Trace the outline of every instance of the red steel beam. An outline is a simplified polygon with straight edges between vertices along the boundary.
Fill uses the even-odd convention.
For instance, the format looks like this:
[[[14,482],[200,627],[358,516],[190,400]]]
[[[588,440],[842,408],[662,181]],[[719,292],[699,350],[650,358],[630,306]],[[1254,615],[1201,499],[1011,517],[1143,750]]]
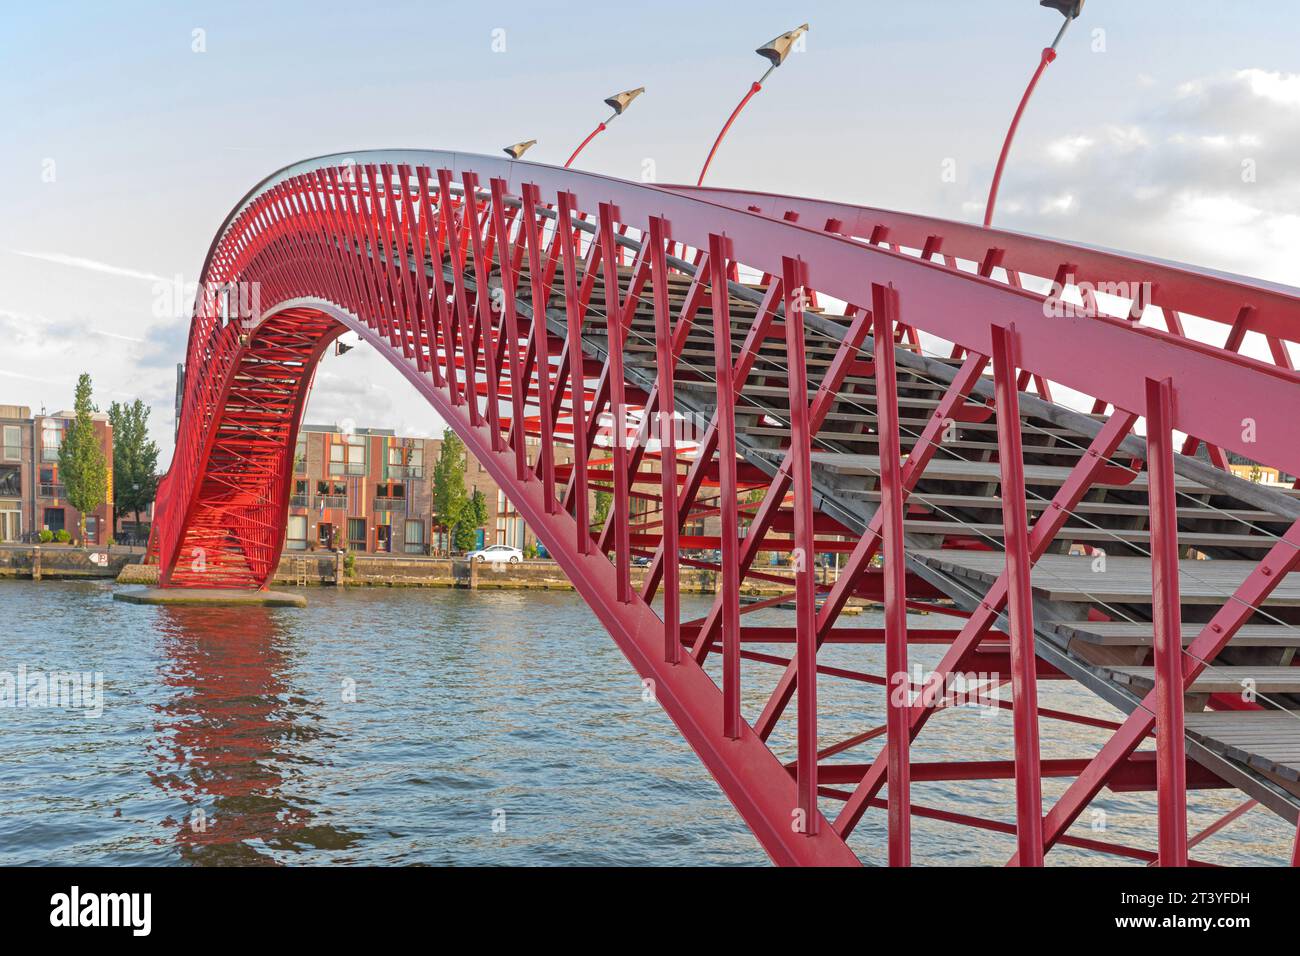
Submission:
[[[879,449],[884,583],[887,735],[886,752],[890,780],[887,805],[889,865],[909,866],[911,861],[910,836],[911,781],[908,715],[911,703],[907,645],[906,590],[907,575],[904,536],[904,500],[893,340],[894,328],[900,316],[897,290],[873,285],[873,329]]]
[[[1018,855],[1021,865],[1041,866],[1043,862],[1039,732],[1037,722],[1036,660],[1031,582],[1033,559],[1030,552],[1016,370],[1014,356],[1015,326],[994,327],[992,337],[1003,521],[1006,552],[1007,601],[1010,614],[1010,654],[1014,716],[1014,737],[1016,768],[1016,804]]]
[[[1147,424],[1150,530],[1153,609],[1157,748],[1158,758],[1158,811],[1159,861],[1162,866],[1187,866],[1187,837],[1181,607],[1179,580],[1177,508],[1173,475],[1172,392],[1169,381],[1147,380]]]

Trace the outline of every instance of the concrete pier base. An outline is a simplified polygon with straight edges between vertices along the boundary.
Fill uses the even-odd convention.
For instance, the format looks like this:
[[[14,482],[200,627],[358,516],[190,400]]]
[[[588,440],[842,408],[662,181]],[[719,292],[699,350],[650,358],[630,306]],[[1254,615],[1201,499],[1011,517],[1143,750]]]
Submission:
[[[138,604],[181,606],[249,606],[272,607],[306,607],[306,598],[301,594],[267,590],[261,591],[225,589],[155,588],[114,591],[114,600]]]

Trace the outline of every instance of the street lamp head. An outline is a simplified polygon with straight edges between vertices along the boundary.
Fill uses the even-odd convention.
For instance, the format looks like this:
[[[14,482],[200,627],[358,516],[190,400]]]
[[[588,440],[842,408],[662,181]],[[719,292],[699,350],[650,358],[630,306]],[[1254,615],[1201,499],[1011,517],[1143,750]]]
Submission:
[[[809,24],[805,23],[795,29],[781,35],[760,47],[755,52],[769,60],[773,68],[781,65],[798,39],[809,30]]]
[[[644,92],[645,87],[639,87],[639,88],[627,90],[613,95],[603,100],[610,108],[614,110],[615,115],[621,115],[627,108],[634,99]]]
[[[1080,15],[1085,0],[1040,0],[1040,5],[1048,8],[1055,9],[1068,19],[1075,19]]]
[[[528,149],[529,149],[538,142],[534,139],[517,143],[504,148],[503,152],[507,155],[516,160],[520,159]]]

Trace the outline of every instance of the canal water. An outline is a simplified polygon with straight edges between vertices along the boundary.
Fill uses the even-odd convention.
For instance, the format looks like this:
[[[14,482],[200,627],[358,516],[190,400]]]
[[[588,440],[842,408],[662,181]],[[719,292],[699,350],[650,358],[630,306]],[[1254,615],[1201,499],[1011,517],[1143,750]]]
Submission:
[[[590,612],[573,593],[312,588],[307,609],[156,608],[114,602],[110,583],[0,582],[0,682],[60,671],[86,674],[83,699],[44,700],[45,706],[0,706],[0,864],[216,865],[261,864],[758,865],[767,858]],[[1004,759],[1010,755],[1011,718],[974,707],[937,714],[913,752],[916,761]],[[1001,865],[1015,848],[1012,835],[917,817],[912,842],[917,863]],[[1291,828],[1258,807],[1192,852],[1198,858],[1225,864],[1284,863]],[[1151,795],[1104,793],[1071,832],[1092,839],[1152,848],[1155,838]],[[825,676],[818,687],[823,706],[835,712],[821,724],[825,744],[880,724],[884,702],[881,688]],[[912,798],[919,806],[998,821],[1014,819],[1009,782],[915,784]],[[1103,738],[1097,730],[1045,720],[1044,757],[1090,757]],[[879,674],[881,648],[846,644],[826,649],[824,664]],[[1241,801],[1228,791],[1193,793],[1190,806],[1193,834]],[[778,674],[771,664],[745,663],[745,714],[753,720]],[[852,841],[861,856],[877,863],[884,855],[884,813],[869,810]],[[1078,688],[1044,683],[1044,705],[1117,716]],[[1132,861],[1062,848],[1052,861],[1091,864]],[[790,612],[772,609],[746,616],[749,623],[789,623]],[[863,763],[881,746],[878,739],[837,759]],[[919,646],[912,654],[925,667],[937,661],[939,648]],[[707,598],[685,598],[687,617],[705,613]],[[789,758],[791,720],[773,741]],[[102,679],[101,707],[94,707],[93,674]],[[1064,783],[1048,780],[1044,797],[1056,797]],[[845,623],[878,626],[869,612]]]

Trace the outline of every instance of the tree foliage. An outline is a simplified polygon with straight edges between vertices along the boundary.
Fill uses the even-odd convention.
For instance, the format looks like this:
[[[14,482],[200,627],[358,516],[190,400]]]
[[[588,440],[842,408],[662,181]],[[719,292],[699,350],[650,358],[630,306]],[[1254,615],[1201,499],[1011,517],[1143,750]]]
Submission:
[[[590,526],[593,531],[598,531],[604,528],[612,505],[613,497],[610,492],[602,490],[595,490],[593,507],[590,519]]]
[[[487,522],[487,503],[482,491],[468,492],[465,480],[467,455],[464,443],[448,428],[444,433],[440,452],[433,471],[432,507],[436,524],[447,530],[453,550],[464,551],[472,549],[475,543],[475,530]]]
[[[140,515],[155,498],[158,484],[157,467],[159,449],[148,433],[149,408],[141,399],[135,399],[131,404],[112,402],[108,412],[113,431],[114,516],[134,515],[137,528],[140,523]]]
[[[108,462],[95,432],[92,416],[97,410],[92,401],[92,385],[89,373],[82,373],[77,382],[74,405],[75,417],[65,430],[59,452],[59,474],[68,501],[79,513],[79,540],[85,541],[85,515],[103,505],[108,495]]]
[[[488,517],[486,499],[482,491],[476,489],[464,502],[456,528],[455,543],[458,550],[462,551],[471,550],[476,542],[474,533],[476,529],[485,525]]]

